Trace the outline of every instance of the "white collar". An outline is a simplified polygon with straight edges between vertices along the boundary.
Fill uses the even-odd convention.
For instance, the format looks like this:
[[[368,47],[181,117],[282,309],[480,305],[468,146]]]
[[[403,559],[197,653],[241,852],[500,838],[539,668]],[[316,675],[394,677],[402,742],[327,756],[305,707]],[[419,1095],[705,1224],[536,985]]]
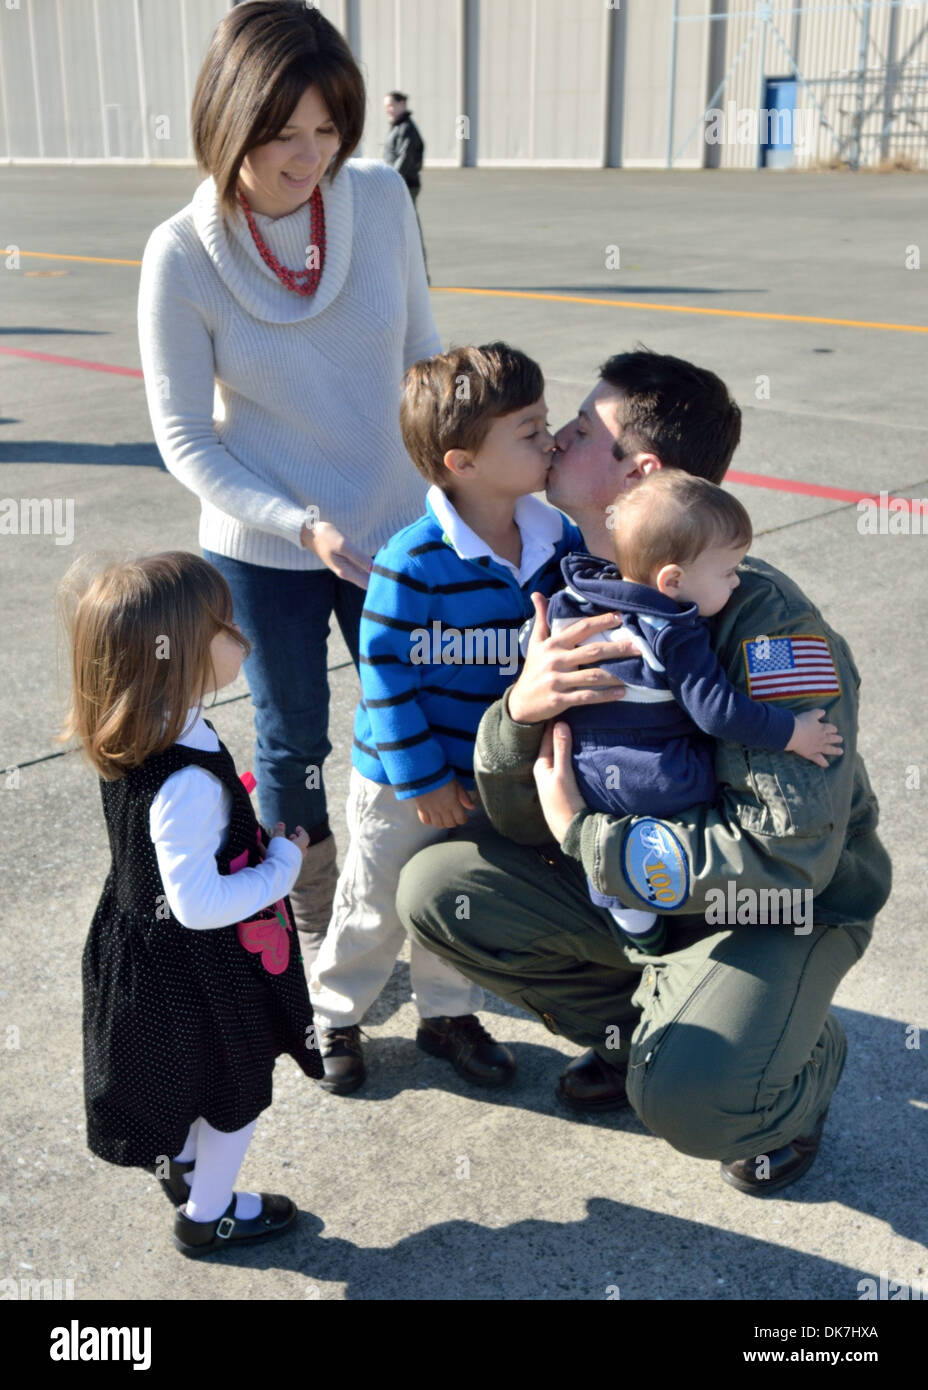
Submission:
[[[533,574],[553,551],[563,532],[563,516],[558,510],[530,495],[517,498],[513,516],[522,536],[522,560],[519,566],[496,554],[461,518],[446,493],[433,483],[426,493],[426,502],[459,557],[463,559],[489,558],[510,570],[522,584]]]
[[[190,747],[202,751],[218,751],[219,745],[219,739],[215,732],[207,726],[202,708],[196,705],[188,711],[188,716],[184,727],[176,742],[186,747]]]

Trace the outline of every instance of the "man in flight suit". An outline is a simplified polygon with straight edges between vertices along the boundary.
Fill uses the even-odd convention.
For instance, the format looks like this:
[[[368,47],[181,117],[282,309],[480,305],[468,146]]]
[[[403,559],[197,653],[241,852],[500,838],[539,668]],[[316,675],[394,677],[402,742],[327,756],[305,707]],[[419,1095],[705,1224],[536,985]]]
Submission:
[[[569,762],[569,730],[555,718],[571,705],[621,698],[621,684],[589,663],[625,655],[620,642],[597,640],[616,620],[599,614],[550,637],[541,595],[523,671],[481,721],[475,752],[476,783],[495,830],[461,831],[415,855],[401,875],[397,906],[410,934],[479,984],[537,1015],[547,1028],[586,1047],[559,1078],[559,1096],[576,1110],[607,1110],[630,1104],[650,1130],[686,1154],[720,1160],[724,1179],[749,1195],[768,1195],[801,1177],[815,1159],[830,1100],[844,1065],[848,1043],[830,1004],[841,979],[869,945],[875,916],[890,894],[890,863],[876,833],[878,806],[856,750],[859,676],[847,645],[788,576],[749,555],[739,569],[740,585],[711,625],[713,649],[736,688],[795,711],[819,706],[844,737],[844,753],[823,769],[796,756],[716,743],[717,799],[669,820],[596,814],[581,801]],[[656,467],[678,467],[721,483],[740,436],[740,413],[719,377],[672,357],[640,351],[611,357],[575,419],[561,430],[546,493],[578,523],[590,554],[613,560],[608,504]],[[620,941],[611,914],[589,902],[586,879],[630,908],[656,908],[669,919],[664,954],[648,957]]]

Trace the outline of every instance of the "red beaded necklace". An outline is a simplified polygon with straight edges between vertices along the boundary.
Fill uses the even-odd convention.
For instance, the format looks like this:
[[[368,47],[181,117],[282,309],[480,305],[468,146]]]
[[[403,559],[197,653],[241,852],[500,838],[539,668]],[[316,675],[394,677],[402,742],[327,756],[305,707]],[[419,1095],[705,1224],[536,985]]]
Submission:
[[[267,245],[257,227],[247,200],[240,190],[238,194],[254,242],[263,260],[288,289],[304,296],[312,295],[317,289],[324,265],[326,241],[324,209],[321,191],[318,183],[309,199],[310,215],[310,247],[318,250],[318,266],[301,269],[295,271],[281,264]]]

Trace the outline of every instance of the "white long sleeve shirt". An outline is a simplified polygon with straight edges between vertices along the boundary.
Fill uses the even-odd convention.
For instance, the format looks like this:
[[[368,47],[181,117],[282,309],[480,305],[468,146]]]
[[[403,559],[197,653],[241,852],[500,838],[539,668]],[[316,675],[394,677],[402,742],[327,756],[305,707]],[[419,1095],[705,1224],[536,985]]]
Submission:
[[[188,766],[167,777],[150,808],[149,827],[168,904],[174,916],[185,926],[194,929],[216,928],[247,920],[289,892],[297,878],[302,860],[299,848],[283,836],[272,837],[262,864],[227,875],[219,874],[215,856],[224,843],[229,824],[232,796],[217,776],[200,766]],[[195,709],[177,743],[206,751],[219,751],[219,739]]]
[[[348,160],[335,178],[320,181],[327,238],[321,278],[315,294],[305,297],[287,289],[261,258],[240,208],[228,222],[221,217],[213,179],[200,183],[189,205],[153,230],[143,253],[138,304],[140,351],[153,434],[167,469],[201,499],[200,543],[203,548],[250,563],[290,570],[322,570],[323,562],[299,541],[308,506],[368,554],[422,514],[426,485],[403,447],[398,416],[403,372],[413,362],[442,348],[433,319],[415,211],[404,182],[396,172],[377,160]],[[309,202],[282,218],[254,215],[261,235],[283,266],[304,268],[310,239]]]

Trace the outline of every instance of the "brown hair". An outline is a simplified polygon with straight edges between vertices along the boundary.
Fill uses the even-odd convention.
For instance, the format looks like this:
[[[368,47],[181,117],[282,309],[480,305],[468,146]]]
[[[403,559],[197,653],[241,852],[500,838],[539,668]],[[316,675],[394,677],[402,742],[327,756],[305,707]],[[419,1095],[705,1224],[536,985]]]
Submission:
[[[635,351],[612,356],[599,368],[600,378],[623,395],[624,428],[612,451],[616,460],[643,449],[656,453],[665,468],[676,468],[719,485],[723,479],[741,436],[741,412],[722,380],[715,373],[673,356],[656,353],[639,344]]]
[[[443,462],[444,454],[453,448],[476,452],[483,444],[494,419],[533,405],[544,393],[544,378],[540,366],[525,354],[499,340],[485,345],[452,348],[448,352],[415,362],[406,372],[400,410],[400,425],[405,446],[418,470],[429,481],[444,489],[454,478]]]
[[[661,469],[653,472],[618,498],[610,507],[608,524],[614,532],[616,560],[623,579],[651,586],[656,573],[666,564],[689,565],[706,549],[716,546],[748,547],[753,535],[750,516],[738,500],[715,484],[677,469]]]
[[[86,557],[70,567],[59,589],[59,610],[70,637],[72,684],[69,705],[60,741],[77,737],[90,761],[105,780],[118,780],[127,769],[142,764],[146,758],[173,745],[184,728],[191,705],[201,702],[203,689],[216,681],[209,648],[213,637],[225,629],[240,642],[247,656],[251,646],[233,626],[233,602],[226,579],[203,558],[178,550],[125,562],[114,562],[89,573]]]
[[[308,86],[316,85],[341,138],[329,171],[333,178],[358,145],[363,132],[366,96],[363,77],[342,34],[314,7],[285,0],[251,0],[232,9],[217,26],[196,82],[191,114],[193,146],[200,170],[215,177],[221,211],[227,216],[237,210],[237,182],[242,162],[250,150],[273,139],[286,124]]]

